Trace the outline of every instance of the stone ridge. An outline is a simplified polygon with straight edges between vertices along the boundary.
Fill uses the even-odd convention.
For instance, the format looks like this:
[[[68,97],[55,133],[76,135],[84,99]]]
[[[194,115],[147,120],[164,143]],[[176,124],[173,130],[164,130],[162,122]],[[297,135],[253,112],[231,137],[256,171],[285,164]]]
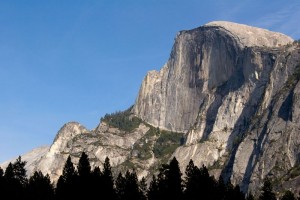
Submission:
[[[32,175],[35,170],[36,167],[43,156],[47,154],[50,148],[49,146],[45,145],[46,146],[41,146],[34,149],[21,155],[21,157],[22,161],[26,161],[26,165],[27,175],[30,176]],[[2,169],[6,169],[6,168],[10,162],[13,163],[16,161],[17,157],[14,158],[9,160],[5,162],[0,164],[0,166]]]
[[[191,158],[196,166],[207,166],[211,174],[218,179],[219,175],[235,184],[239,184],[243,191],[257,193],[265,177],[271,177],[277,185],[276,191],[284,191],[284,188],[290,188],[299,195],[300,167],[300,104],[300,42],[289,43],[294,40],[287,36],[270,31],[229,22],[212,22],[203,26],[187,31],[182,31],[177,36],[169,60],[160,71],[150,71],[143,81],[135,104],[131,112],[144,121],[137,128],[129,133],[115,127],[111,127],[103,121],[93,130],[88,130],[77,122],[71,122],[64,125],[57,134],[56,138],[48,151],[37,151],[29,156],[33,162],[31,171],[37,169],[49,174],[52,180],[57,180],[61,174],[66,158],[71,155],[73,163],[78,163],[81,152],[85,151],[89,156],[91,163],[91,167],[101,166],[107,155],[110,159],[111,163],[115,170],[124,172],[128,169],[136,168],[138,177],[150,177],[157,172],[157,166],[175,156],[180,163],[180,167],[183,173]],[[159,157],[155,155],[155,146],[166,147],[174,140],[168,140],[163,144],[158,141],[170,138],[163,133],[162,129],[167,129],[172,134],[176,132],[185,132],[184,137],[175,139],[181,145],[175,150],[166,151]]]
[[[250,47],[255,46],[276,47],[278,47],[293,42],[294,40],[290,37],[281,33],[270,31],[269,30],[236,23],[224,21],[215,21],[207,23],[203,26],[206,27],[220,27],[226,30],[235,36],[236,36],[241,45]]]

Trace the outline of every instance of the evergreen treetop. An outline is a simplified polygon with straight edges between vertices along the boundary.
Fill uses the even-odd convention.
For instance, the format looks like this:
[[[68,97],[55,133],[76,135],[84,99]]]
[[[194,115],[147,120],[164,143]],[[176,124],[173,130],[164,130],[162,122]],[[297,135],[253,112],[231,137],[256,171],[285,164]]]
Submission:
[[[276,200],[276,196],[274,192],[273,193],[272,183],[271,185],[271,180],[268,178],[267,177],[264,181],[262,189],[261,194],[259,197],[259,200]]]
[[[284,194],[280,200],[296,200],[296,199],[295,195],[290,191],[288,189],[287,192],[286,190]]]
[[[81,156],[79,160],[77,170],[78,168],[78,173],[80,177],[86,177],[90,175],[91,173],[91,168],[88,156],[87,155],[85,152],[82,152]]]

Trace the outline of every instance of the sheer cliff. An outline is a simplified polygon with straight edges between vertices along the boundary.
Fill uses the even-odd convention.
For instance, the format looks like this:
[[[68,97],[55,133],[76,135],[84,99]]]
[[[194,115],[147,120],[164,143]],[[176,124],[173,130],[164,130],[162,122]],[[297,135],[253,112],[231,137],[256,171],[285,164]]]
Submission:
[[[88,130],[78,123],[73,122],[65,125],[59,132],[50,148],[34,162],[37,169],[50,174],[53,180],[57,180],[67,156],[71,155],[76,163],[81,152],[85,150],[91,159],[92,166],[101,166],[106,156],[110,157],[113,166],[116,171],[134,167],[140,176],[150,177],[156,170],[158,165],[167,161],[173,156],[177,158],[183,171],[191,158],[197,166],[204,164],[209,167],[210,172],[217,177],[221,174],[226,179],[239,184],[244,191],[256,191],[266,176],[271,177],[279,191],[285,184],[296,190],[299,180],[300,146],[299,125],[300,109],[299,101],[300,91],[299,85],[300,73],[300,45],[291,38],[285,35],[259,28],[228,22],[218,21],[190,30],[182,31],[177,34],[169,59],[160,71],[150,71],[145,77],[134,105],[130,110],[126,111],[128,119],[136,118],[140,120],[137,126],[129,130],[123,130],[104,120],[93,130]]]
[[[201,27],[187,31],[181,31],[177,36],[170,58],[160,71],[152,71],[148,73],[141,87],[134,109],[136,115],[153,125],[175,131],[186,131],[186,141],[184,145],[176,149],[173,155],[177,157],[183,170],[191,158],[198,165],[210,166],[211,171],[218,177],[220,174],[227,179],[239,184],[244,191],[256,191],[266,176],[276,177],[277,181],[287,176],[287,172],[299,165],[299,141],[297,120],[299,113],[297,103],[300,59],[299,54],[299,43],[294,42],[290,37],[263,29],[227,22],[211,22]]]

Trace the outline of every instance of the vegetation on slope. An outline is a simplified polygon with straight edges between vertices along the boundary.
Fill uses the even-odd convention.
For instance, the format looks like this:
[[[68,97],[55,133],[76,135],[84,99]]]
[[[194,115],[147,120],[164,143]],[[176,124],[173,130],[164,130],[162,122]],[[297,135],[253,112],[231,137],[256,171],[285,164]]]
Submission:
[[[156,141],[155,141],[157,137],[159,134],[156,129],[151,126],[149,126],[150,128],[142,138],[134,144],[133,149],[133,150],[136,154],[137,158],[141,160],[147,160],[151,158],[153,153],[153,147]]]
[[[139,126],[142,121],[142,120],[132,114],[131,109],[132,111],[132,105],[130,108],[124,111],[117,111],[113,113],[109,114],[106,114],[102,119],[101,117],[101,121],[106,122],[109,126],[117,128],[126,132],[131,132]]]
[[[153,152],[156,158],[168,157],[169,158],[174,151],[181,145],[183,144],[183,133],[173,132],[165,130],[160,130],[158,129],[157,131],[159,135],[157,140],[153,148]]]
[[[161,164],[166,164],[169,160],[174,152],[176,148],[183,144],[183,133],[171,132],[172,131],[163,130],[154,127],[147,123],[143,122],[149,129],[141,139],[140,139],[134,144],[129,158],[119,166],[117,171],[123,172],[127,170],[134,169],[138,171],[144,171],[144,166],[151,158],[155,158],[155,162],[148,170],[150,175],[156,172]],[[150,176],[146,178],[151,178]]]
[[[162,130],[158,128],[154,128],[154,127],[148,124],[146,125],[150,128],[149,129],[143,138],[134,145],[133,149],[137,151],[138,153],[138,158],[145,160],[146,160],[152,157],[152,153],[154,154],[155,158],[162,159],[164,158],[169,159],[172,154],[179,146],[183,144],[183,133],[167,131],[168,130]]]

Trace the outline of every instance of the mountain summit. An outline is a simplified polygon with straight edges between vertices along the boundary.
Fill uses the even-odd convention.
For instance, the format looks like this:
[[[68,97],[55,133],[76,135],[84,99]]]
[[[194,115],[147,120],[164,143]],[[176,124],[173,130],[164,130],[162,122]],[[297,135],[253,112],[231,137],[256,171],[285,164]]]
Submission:
[[[200,106],[207,97],[207,93],[214,93],[212,90],[217,88],[230,80],[237,82],[241,79],[246,82],[254,77],[254,79],[259,78],[260,73],[266,69],[262,59],[258,56],[253,55],[257,60],[252,60],[251,55],[250,47],[276,47],[294,42],[291,38],[282,34],[272,32],[267,30],[229,22],[212,22],[195,29],[187,31],[182,31],[178,33],[168,62],[164,65],[160,72],[154,71],[149,72],[143,83],[138,97],[134,107],[135,114],[152,125],[176,131],[189,131],[191,124],[194,124],[198,114]],[[241,82],[236,84],[245,84]]]
[[[281,33],[269,31],[269,30],[264,29],[236,23],[224,21],[214,21],[204,25],[204,26],[209,27],[214,27],[218,28],[223,29],[236,38],[240,45],[244,47],[248,46],[249,47],[257,46],[266,47],[279,47],[279,46],[287,44],[293,41],[293,39]]]
[[[296,192],[300,175],[299,167],[300,159],[300,135],[298,134],[300,113],[300,83],[300,44],[284,34],[272,32],[264,29],[228,22],[218,21],[209,23],[195,29],[178,32],[169,59],[160,71],[151,71],[145,76],[134,106],[123,112],[114,113],[103,117],[99,125],[93,130],[88,130],[81,125],[74,122],[66,124],[58,133],[50,149],[36,161],[36,169],[49,174],[55,182],[61,173],[64,162],[69,154],[77,162],[82,151],[86,152],[91,159],[92,167],[101,165],[107,155],[110,159],[115,172],[135,168],[140,178],[144,176],[150,179],[160,164],[169,161],[174,155],[179,162],[182,172],[191,158],[198,167],[203,164],[207,166],[212,174],[217,178],[221,175],[234,184],[240,184],[242,190],[256,192],[265,177],[270,177],[276,184],[276,190],[281,191],[283,186],[288,186]]]

